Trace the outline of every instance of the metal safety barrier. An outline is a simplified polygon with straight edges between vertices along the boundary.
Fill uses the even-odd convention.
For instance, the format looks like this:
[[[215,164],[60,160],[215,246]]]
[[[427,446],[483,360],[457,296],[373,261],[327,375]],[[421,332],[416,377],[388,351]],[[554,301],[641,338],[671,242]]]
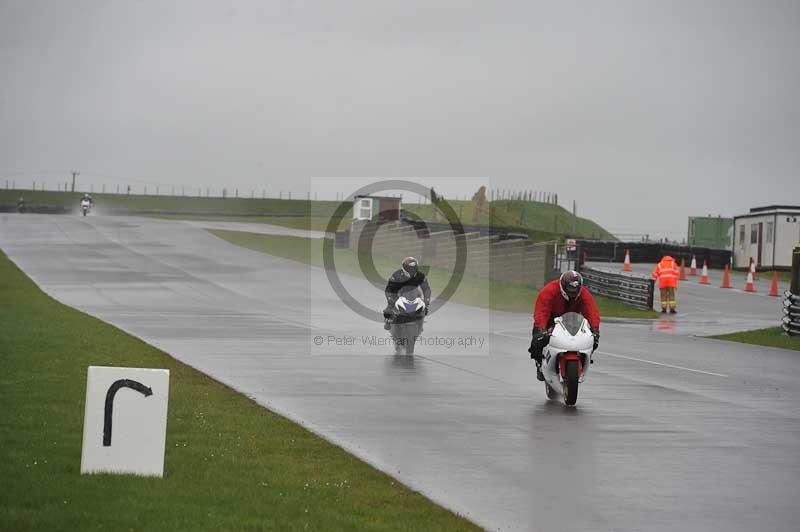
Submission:
[[[790,291],[786,291],[784,294],[782,327],[785,333],[791,336],[800,336],[800,295],[794,294]]]
[[[655,281],[643,275],[600,268],[583,266],[580,270],[586,285],[594,295],[600,295],[621,301],[641,309],[652,309],[653,303]]]

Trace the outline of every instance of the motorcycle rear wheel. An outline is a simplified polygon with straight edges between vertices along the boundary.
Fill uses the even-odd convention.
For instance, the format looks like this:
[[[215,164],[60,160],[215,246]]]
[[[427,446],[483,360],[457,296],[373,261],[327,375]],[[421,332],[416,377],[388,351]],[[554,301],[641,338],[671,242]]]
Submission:
[[[555,398],[556,394],[555,390],[546,382],[544,384],[545,388],[545,392],[548,399],[552,399],[551,400]]]
[[[567,360],[565,367],[565,375],[563,385],[563,393],[565,404],[572,407],[576,403],[578,394],[578,362],[575,360]]]

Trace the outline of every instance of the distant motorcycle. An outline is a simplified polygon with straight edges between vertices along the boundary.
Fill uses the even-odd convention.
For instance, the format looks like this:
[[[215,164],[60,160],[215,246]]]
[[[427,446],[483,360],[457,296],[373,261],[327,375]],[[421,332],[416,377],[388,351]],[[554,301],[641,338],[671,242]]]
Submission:
[[[560,392],[566,405],[573,406],[577,400],[579,383],[584,382],[593,351],[594,343],[594,338],[587,320],[580,313],[567,313],[555,319],[555,323],[549,334],[549,342],[543,351],[543,365],[542,369],[545,379],[545,391],[548,398],[553,400]]]
[[[390,333],[392,337],[396,353],[404,352],[408,355],[413,355],[417,338],[422,334],[424,318],[427,313],[427,307],[424,301],[423,294],[419,287],[405,287],[398,292],[398,297],[393,306],[391,315],[388,319],[390,324]]]
[[[80,208],[83,216],[86,216],[89,211],[90,211],[91,207],[91,202],[88,200],[82,200],[81,203]]]

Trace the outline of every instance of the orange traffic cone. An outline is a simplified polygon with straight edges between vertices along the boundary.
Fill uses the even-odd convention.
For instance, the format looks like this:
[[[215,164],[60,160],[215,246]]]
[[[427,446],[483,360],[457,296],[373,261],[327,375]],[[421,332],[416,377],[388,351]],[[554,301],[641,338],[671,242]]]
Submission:
[[[725,264],[723,274],[723,278],[721,288],[731,288],[730,279],[730,275],[729,268],[727,264]]]
[[[703,263],[703,265],[701,277],[699,281],[700,284],[709,284],[708,274],[707,263],[705,260]]]
[[[680,271],[679,280],[683,281],[687,280],[685,268],[685,258],[682,257],[681,260]]]
[[[696,256],[693,255],[691,262],[690,269],[690,275],[692,276],[696,276],[697,274],[697,267]]]
[[[743,289],[747,292],[755,292],[756,290],[754,286],[753,274],[752,270],[749,270],[747,274],[746,284],[745,285],[745,289]]]
[[[632,268],[630,260],[630,250],[626,248],[626,253],[625,255],[623,267],[623,271],[629,272],[632,271]]]
[[[773,274],[773,277],[769,294],[769,296],[777,297],[779,296],[778,289],[778,273],[776,270]]]

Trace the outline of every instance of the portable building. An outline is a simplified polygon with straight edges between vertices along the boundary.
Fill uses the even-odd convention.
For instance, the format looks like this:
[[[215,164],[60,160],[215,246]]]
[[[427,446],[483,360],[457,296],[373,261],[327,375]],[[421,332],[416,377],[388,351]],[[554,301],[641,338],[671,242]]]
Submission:
[[[800,244],[800,206],[773,205],[764,207],[751,208],[749,213],[734,217],[733,264],[734,268],[744,269],[748,268],[751,260],[755,261],[758,268],[765,269],[787,269],[791,267],[793,249]]]

